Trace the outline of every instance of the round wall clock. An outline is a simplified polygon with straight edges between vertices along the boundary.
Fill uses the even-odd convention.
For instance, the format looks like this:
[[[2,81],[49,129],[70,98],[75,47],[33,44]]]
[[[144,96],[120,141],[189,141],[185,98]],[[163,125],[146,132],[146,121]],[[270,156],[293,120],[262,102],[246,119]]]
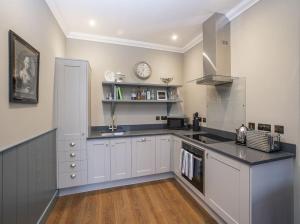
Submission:
[[[136,64],[134,68],[135,73],[138,78],[143,79],[148,79],[151,75],[152,71],[150,65],[146,62],[140,62]]]

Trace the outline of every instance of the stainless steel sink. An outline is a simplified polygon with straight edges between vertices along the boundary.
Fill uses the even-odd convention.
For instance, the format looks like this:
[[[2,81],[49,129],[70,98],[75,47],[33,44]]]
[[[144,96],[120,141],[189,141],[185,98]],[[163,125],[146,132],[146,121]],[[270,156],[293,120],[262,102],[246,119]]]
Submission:
[[[100,135],[104,137],[115,136],[120,136],[124,135],[125,132],[107,132],[103,133],[100,133]]]

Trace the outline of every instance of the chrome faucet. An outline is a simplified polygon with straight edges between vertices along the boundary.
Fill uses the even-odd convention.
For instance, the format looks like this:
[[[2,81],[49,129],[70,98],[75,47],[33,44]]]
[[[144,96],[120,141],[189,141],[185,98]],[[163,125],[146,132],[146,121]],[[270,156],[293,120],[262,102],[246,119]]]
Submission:
[[[115,116],[112,116],[112,123],[113,124],[109,125],[109,131],[110,129],[113,133],[116,129],[117,131],[117,125],[114,123],[116,123],[115,118]]]

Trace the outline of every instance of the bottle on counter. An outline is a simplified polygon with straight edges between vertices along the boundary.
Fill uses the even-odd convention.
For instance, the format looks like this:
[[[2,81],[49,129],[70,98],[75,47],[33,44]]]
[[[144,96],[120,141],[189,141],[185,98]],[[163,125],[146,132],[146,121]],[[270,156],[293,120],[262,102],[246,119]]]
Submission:
[[[156,90],[152,89],[151,94],[151,100],[156,100],[155,95],[155,91]]]
[[[144,89],[143,88],[141,95],[141,100],[145,100],[146,98],[146,93]]]
[[[137,100],[141,100],[141,92],[139,88],[137,91],[137,92],[136,96]]]
[[[146,98],[147,100],[151,100],[151,93],[149,89],[147,89],[146,94]]]

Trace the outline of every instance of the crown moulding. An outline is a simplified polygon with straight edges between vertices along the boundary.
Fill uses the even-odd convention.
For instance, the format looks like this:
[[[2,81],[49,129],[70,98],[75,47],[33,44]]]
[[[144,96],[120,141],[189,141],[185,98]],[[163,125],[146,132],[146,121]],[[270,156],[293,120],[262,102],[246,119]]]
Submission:
[[[143,48],[157,50],[172,52],[179,53],[185,53],[198,44],[202,42],[203,38],[203,34],[201,33],[199,34],[183,47],[176,47],[172,46],[140,41],[133,40],[121,38],[112,37],[76,32],[69,32],[67,28],[66,24],[61,13],[56,5],[54,0],[45,0],[58,23],[67,38],[72,39],[92,41],[102,43],[106,43],[127,46]],[[261,0],[244,0],[229,11],[226,15],[231,22],[233,20],[243,13],[260,1]]]

